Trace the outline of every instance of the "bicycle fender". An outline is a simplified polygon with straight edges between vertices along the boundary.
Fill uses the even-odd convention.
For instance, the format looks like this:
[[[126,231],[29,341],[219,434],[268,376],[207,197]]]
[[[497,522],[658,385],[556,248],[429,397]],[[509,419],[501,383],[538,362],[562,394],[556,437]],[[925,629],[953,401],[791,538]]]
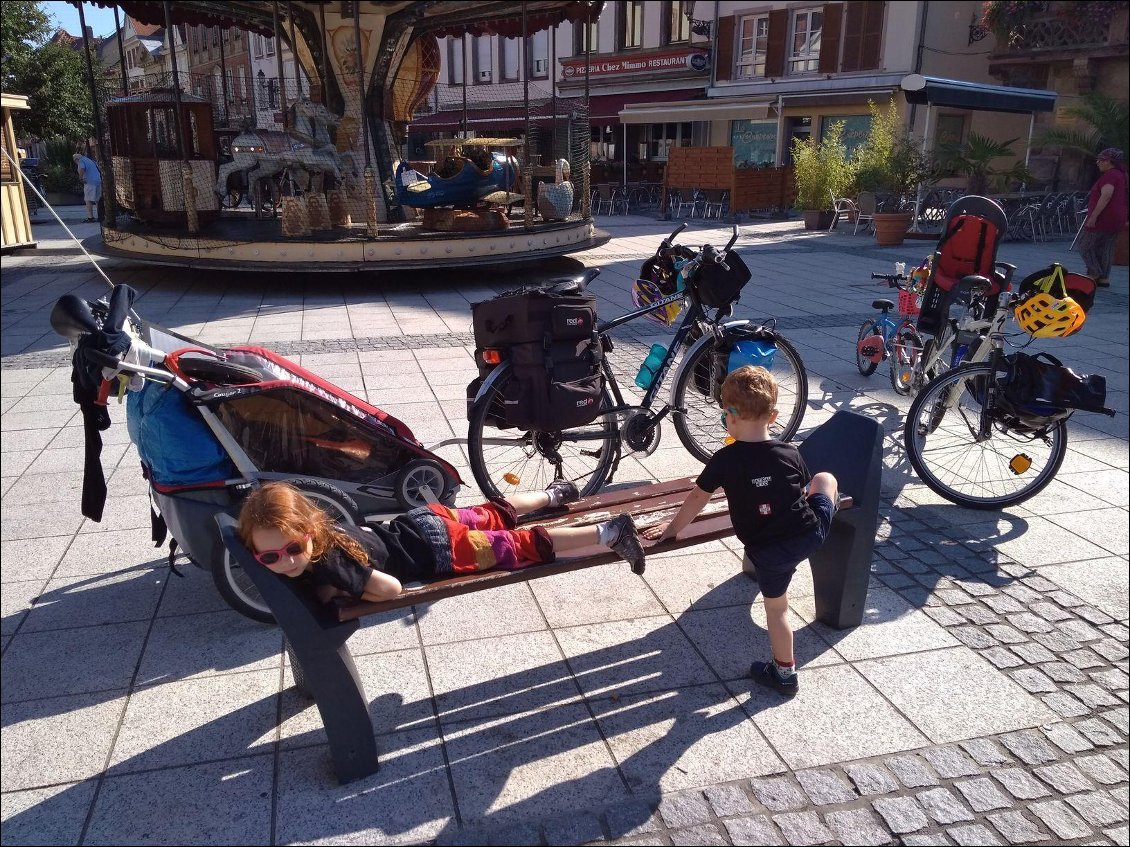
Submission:
[[[712,344],[714,340],[713,334],[705,334],[697,340],[683,356],[678,364],[671,383],[671,395],[670,404],[672,408],[676,410],[674,392],[675,388],[680,382],[682,375],[688,364],[701,348],[707,344]],[[720,325],[724,331],[736,327],[756,327],[761,325],[754,321],[745,319],[724,322]]]
[[[510,371],[511,365],[508,360],[497,365],[483,381],[475,397],[471,407],[472,413],[482,403],[495,384],[502,376]]]

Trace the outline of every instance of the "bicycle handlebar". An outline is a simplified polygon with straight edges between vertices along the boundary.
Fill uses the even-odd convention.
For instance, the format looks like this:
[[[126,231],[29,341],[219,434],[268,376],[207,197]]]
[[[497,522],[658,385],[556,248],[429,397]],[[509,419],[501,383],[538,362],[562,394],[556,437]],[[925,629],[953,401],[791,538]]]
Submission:
[[[900,282],[905,282],[909,281],[909,277],[899,274],[884,274],[872,273],[870,277],[874,280],[881,280],[886,282],[888,287],[904,289],[904,286],[899,285]]]

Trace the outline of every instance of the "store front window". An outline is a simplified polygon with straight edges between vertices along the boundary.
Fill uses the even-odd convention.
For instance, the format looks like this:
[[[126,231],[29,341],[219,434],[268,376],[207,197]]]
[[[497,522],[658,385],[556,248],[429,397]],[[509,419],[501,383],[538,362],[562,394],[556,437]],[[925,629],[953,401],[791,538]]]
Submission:
[[[871,115],[843,115],[841,116],[826,116],[821,119],[820,128],[820,135],[821,141],[830,126],[838,122],[845,123],[842,138],[849,159],[866,140],[870,131],[871,121]]]
[[[668,160],[668,151],[673,147],[685,147],[694,146],[695,142],[693,126],[691,122],[652,124],[646,126],[644,134],[644,142],[649,160],[664,161]]]
[[[777,140],[777,120],[736,120],[731,122],[731,145],[734,151],[734,166],[739,167],[767,167],[775,165]]]

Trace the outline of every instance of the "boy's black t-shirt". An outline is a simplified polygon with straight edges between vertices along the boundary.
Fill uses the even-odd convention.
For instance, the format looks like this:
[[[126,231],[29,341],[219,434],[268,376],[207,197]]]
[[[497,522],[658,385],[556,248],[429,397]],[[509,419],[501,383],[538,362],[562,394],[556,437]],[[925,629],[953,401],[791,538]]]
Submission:
[[[802,534],[818,526],[818,520],[805,498],[805,488],[812,477],[796,447],[774,440],[760,442],[737,442],[723,447],[714,454],[695,483],[702,491],[713,492],[722,487],[728,499],[731,521],[737,536],[746,546],[755,548],[766,543]]]
[[[428,580],[435,574],[435,558],[429,543],[418,534],[410,522],[395,520],[387,524],[374,525],[371,532],[347,525],[339,525],[339,529],[358,541],[368,555],[368,565],[362,565],[337,546],[316,562],[303,576],[316,585],[329,585],[349,593],[353,597],[360,598],[374,569],[386,572],[404,582]]]

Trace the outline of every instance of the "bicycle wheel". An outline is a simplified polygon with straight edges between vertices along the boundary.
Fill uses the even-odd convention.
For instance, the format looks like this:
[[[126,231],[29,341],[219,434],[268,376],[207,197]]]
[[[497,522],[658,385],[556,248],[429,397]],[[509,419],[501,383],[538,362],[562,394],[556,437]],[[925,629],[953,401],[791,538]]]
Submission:
[[[954,368],[928,384],[912,403],[904,429],[904,445],[913,468],[926,485],[944,498],[964,507],[976,509],[998,509],[1025,501],[1039,492],[1056,476],[1066,453],[1067,441],[1066,421],[1060,420],[1036,434],[1011,430],[999,415],[990,409],[990,437],[978,439],[985,382],[996,377],[995,367],[985,362]]]
[[[885,343],[874,319],[869,318],[863,322],[859,330],[856,348],[856,362],[859,372],[865,376],[869,376],[876,370],[878,362],[868,348],[868,355],[864,354],[864,342],[868,341],[868,345],[875,345],[878,351],[884,350]]]
[[[910,394],[914,383],[916,366],[923,352],[924,344],[920,335],[911,327],[904,325],[897,330],[893,342],[893,351],[889,358],[889,369],[891,385],[897,394],[905,396]]]
[[[503,399],[505,386],[513,375],[508,370],[498,378],[485,400],[473,409],[469,425],[468,448],[471,470],[484,495],[488,497],[505,497],[514,493],[542,491],[559,476],[574,482],[583,497],[594,494],[604,485],[619,458],[620,440],[617,416],[611,412],[604,414],[589,425],[564,431],[528,431],[498,428],[494,422],[505,418]],[[604,408],[612,408],[614,404],[606,389],[603,401]]]
[[[687,361],[680,368],[672,394],[671,403],[675,410],[674,425],[680,440],[689,452],[704,463],[723,445],[727,433],[720,420],[719,405],[714,399],[712,389],[713,339],[708,337],[696,343],[687,354]],[[795,435],[803,419],[808,397],[807,375],[801,358],[791,343],[778,335],[775,340],[777,349],[771,370],[778,384],[778,418],[770,428],[771,437],[781,441],[788,441]],[[728,340],[740,340],[735,332],[734,336],[727,335]]]

